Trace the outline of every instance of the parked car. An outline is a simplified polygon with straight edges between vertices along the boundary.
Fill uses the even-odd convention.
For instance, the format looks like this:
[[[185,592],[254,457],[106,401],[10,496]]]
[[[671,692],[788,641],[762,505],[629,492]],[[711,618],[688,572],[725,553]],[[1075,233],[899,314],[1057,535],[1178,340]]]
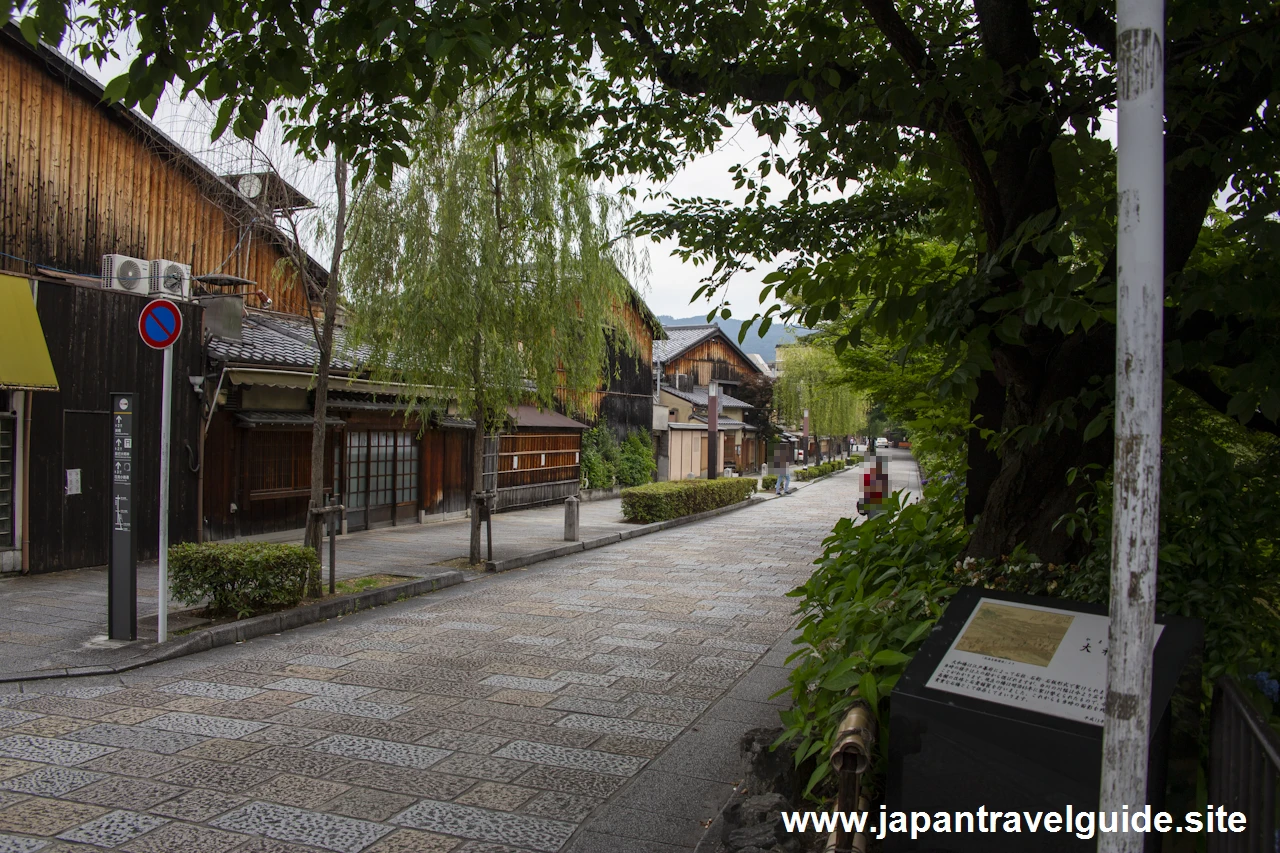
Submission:
[[[889,440],[885,437],[878,437],[876,440],[876,446],[879,448],[885,448],[889,446]]]

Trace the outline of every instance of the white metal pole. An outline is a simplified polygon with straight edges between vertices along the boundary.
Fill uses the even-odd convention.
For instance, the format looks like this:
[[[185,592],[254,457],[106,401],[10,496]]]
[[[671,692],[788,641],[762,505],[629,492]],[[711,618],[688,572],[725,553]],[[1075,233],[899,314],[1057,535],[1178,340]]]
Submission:
[[[1163,112],[1164,89],[1164,0],[1117,0],[1118,171],[1117,324],[1114,483],[1110,623],[1103,765],[1099,805],[1104,812],[1140,808],[1146,801],[1160,494],[1160,445],[1162,406],[1164,202]],[[1146,836],[1132,832],[1100,834],[1098,850],[1104,853],[1141,853]]]
[[[170,465],[173,350],[171,345],[163,350],[163,366],[161,416],[160,482],[159,491],[159,557],[157,631],[158,643],[167,642],[168,576],[168,562],[167,555],[169,535],[170,481],[169,471]]]

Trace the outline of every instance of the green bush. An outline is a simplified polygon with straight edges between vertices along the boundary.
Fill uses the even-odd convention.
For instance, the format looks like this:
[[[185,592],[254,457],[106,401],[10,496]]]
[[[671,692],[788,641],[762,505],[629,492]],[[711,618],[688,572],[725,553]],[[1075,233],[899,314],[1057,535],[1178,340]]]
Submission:
[[[580,465],[582,478],[588,488],[611,488],[615,482],[620,449],[612,432],[603,423],[583,433]]]
[[[761,487],[763,491],[768,491],[776,489],[778,479],[778,475],[763,475]]]
[[[828,757],[842,717],[858,701],[866,702],[881,721],[877,761],[866,782],[875,794],[882,794],[888,742],[887,696],[955,592],[951,573],[967,542],[961,502],[955,500],[955,488],[941,488],[920,502],[902,506],[896,492],[888,501],[885,513],[857,524],[845,517],[824,542],[824,552],[811,579],[788,595],[799,598],[800,632],[795,667],[790,675],[792,707],[781,714],[785,729],[778,743],[798,739],[797,760],[811,757],[818,763],[805,791],[812,796],[832,771]]]
[[[624,487],[633,487],[651,483],[656,469],[652,441],[647,431],[635,430],[630,432],[620,448],[616,476],[618,484]]]
[[[676,518],[735,504],[747,499],[755,491],[756,483],[754,478],[741,477],[710,480],[689,480],[655,483],[622,490],[622,511],[626,520],[647,523]]]
[[[172,592],[175,598],[191,605],[207,599],[211,616],[233,615],[240,619],[257,613],[298,605],[308,588],[319,586],[320,564],[314,549],[297,545],[250,542],[235,543],[183,543],[169,548],[169,568]]]

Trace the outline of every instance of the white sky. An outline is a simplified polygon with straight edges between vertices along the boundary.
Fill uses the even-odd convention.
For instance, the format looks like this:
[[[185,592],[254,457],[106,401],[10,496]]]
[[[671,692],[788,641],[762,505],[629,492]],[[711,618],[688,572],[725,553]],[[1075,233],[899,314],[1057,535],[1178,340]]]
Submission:
[[[637,188],[636,209],[652,213],[664,209],[665,201],[645,199],[651,190],[666,191],[677,197],[699,196],[741,201],[745,193],[734,190],[728,168],[762,153],[767,145],[749,126],[726,132],[726,140],[717,151],[703,157],[664,185],[634,179],[629,182]],[[707,268],[693,266],[672,255],[675,241],[656,242],[645,239],[637,242],[637,250],[647,251],[649,272],[647,282],[636,282],[654,313],[683,317],[703,315],[712,307],[703,299],[694,304],[689,302]],[[206,107],[194,101],[183,103],[170,91],[157,110],[154,122],[164,131],[219,173],[229,173],[249,155],[228,130],[217,146],[210,145],[207,128],[213,126]],[[331,167],[323,163],[309,163],[269,138],[262,143],[283,176],[318,203],[327,203],[325,188]],[[731,283],[727,295],[734,317],[744,319],[763,309],[758,302],[763,277],[773,267],[765,267],[752,272],[738,274]],[[127,61],[114,60],[100,68],[94,63],[78,63],[90,74],[104,84],[127,69]],[[309,246],[313,255],[327,267],[329,254],[321,244]],[[603,185],[606,191],[615,192],[623,182]]]

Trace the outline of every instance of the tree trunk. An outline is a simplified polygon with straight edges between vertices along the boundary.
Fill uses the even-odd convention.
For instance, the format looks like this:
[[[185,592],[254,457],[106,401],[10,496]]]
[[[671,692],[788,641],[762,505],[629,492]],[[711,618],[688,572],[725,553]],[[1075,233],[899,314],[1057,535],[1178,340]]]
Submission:
[[[470,562],[473,566],[483,561],[481,533],[481,522],[482,496],[484,492],[483,470],[484,464],[486,430],[485,426],[487,415],[481,390],[482,374],[482,338],[478,331],[473,342],[472,380],[476,395],[476,403],[474,412],[475,428],[472,457],[473,489],[470,534]]]
[[[1078,496],[1090,488],[1087,476],[1077,476],[1072,484],[1066,483],[1069,470],[1096,463],[1104,468],[1110,464],[1113,448],[1109,429],[1088,442],[1081,441],[1084,428],[1102,409],[1102,399],[1088,406],[1079,405],[1074,412],[1078,427],[1047,433],[1037,440],[1020,443],[1016,437],[1006,442],[999,455],[999,471],[991,481],[965,555],[977,558],[997,559],[1010,554],[1019,543],[1043,562],[1061,564],[1081,560],[1089,546],[1077,537],[1068,536],[1059,519],[1076,508]],[[1065,340],[1039,342],[1040,358],[1014,363],[1015,356],[993,352],[998,374],[1005,382],[1005,405],[1001,418],[1006,431],[1020,426],[1032,430],[1049,420],[1057,404],[1089,387],[1089,377],[1105,375],[1114,364],[1114,327],[1098,325],[1088,334],[1078,333]]]
[[[324,316],[317,344],[320,352],[320,361],[317,367],[311,454],[311,484],[310,507],[314,509],[324,505],[325,454],[327,409],[327,398],[340,283],[340,268],[345,236],[347,198],[346,194],[347,166],[340,154],[335,161],[335,180],[337,191],[337,206],[333,250],[329,277],[324,293]],[[308,512],[305,542],[320,551],[323,527],[318,516]],[[321,592],[317,584],[309,593],[318,596]],[[302,262],[306,261],[305,254],[299,251]],[[304,280],[308,273],[302,270]]]

